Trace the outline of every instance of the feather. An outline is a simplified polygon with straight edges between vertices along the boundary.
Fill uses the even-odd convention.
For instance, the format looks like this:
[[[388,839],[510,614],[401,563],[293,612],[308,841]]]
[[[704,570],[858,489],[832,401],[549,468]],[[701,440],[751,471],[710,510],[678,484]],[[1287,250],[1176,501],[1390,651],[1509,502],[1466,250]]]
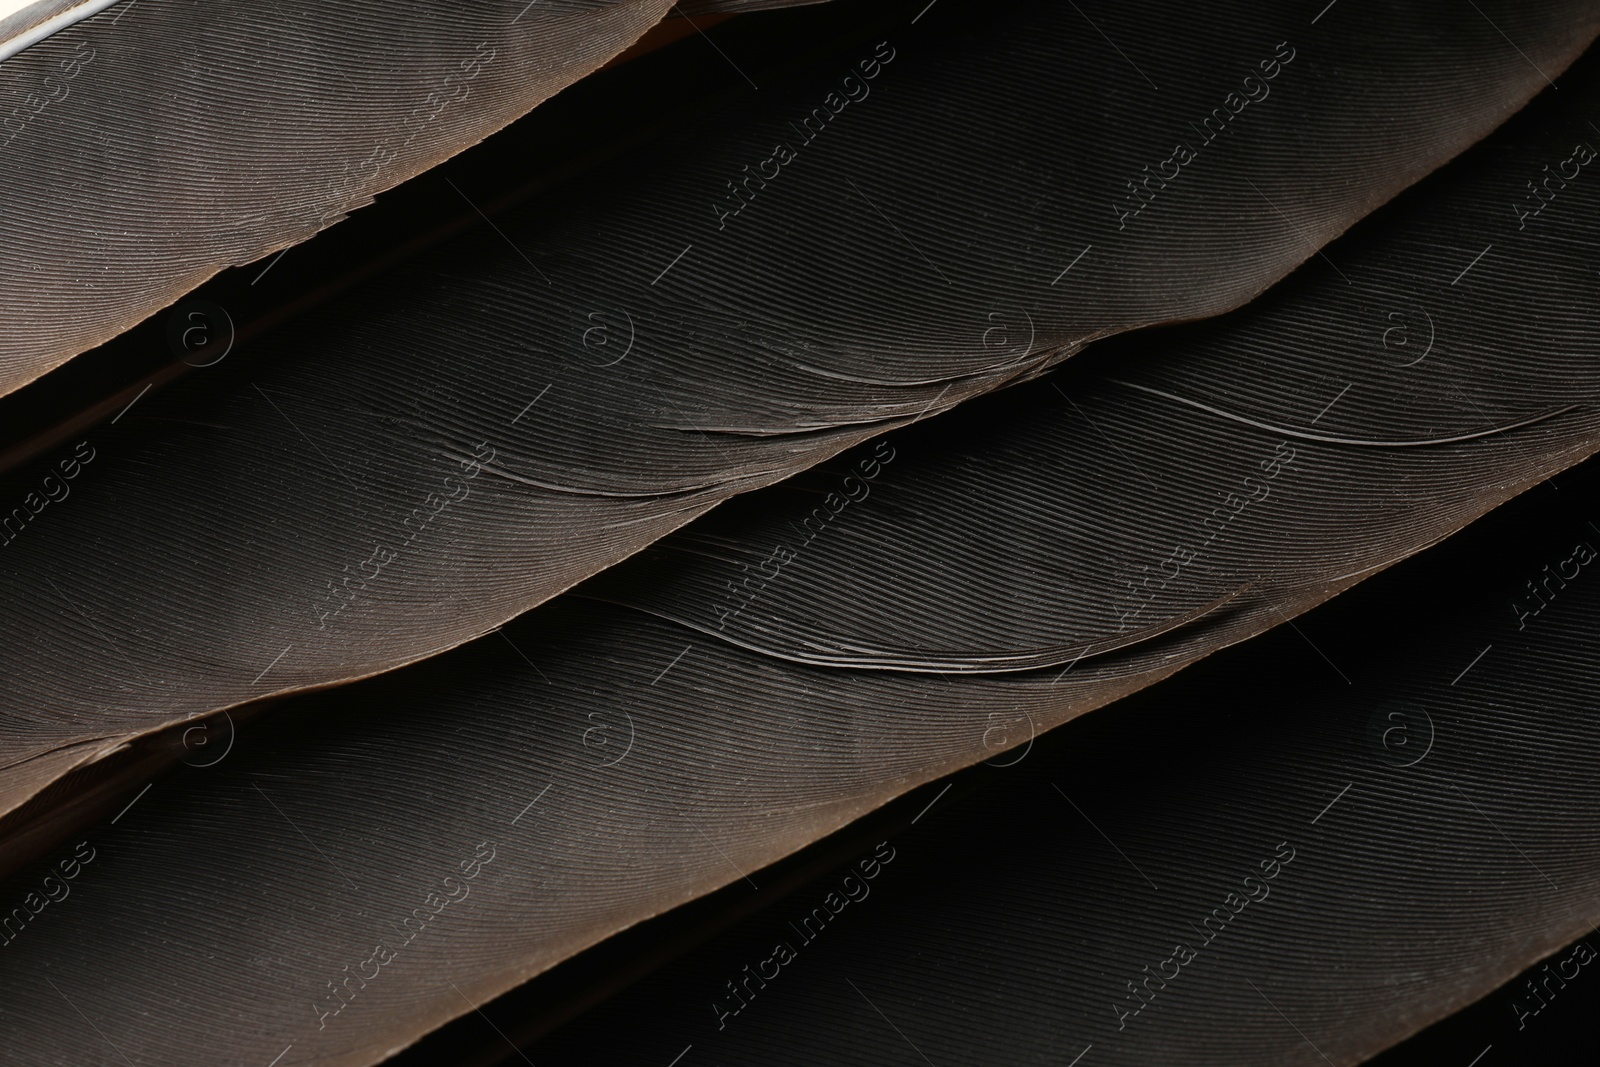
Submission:
[[[1174,98],[1216,107],[1221,134],[1172,128],[1164,101],[1068,8],[1017,3],[1002,10],[951,1],[919,21],[727,104],[585,181],[551,191],[267,336],[210,371],[131,405],[60,454],[6,476],[3,622],[12,637],[0,650],[0,812],[145,731],[275,694],[334,685],[397,667],[478,637],[738,494],[782,479],[885,431],[1048,369],[1091,339],[1154,322],[1210,316],[1248,300],[1370,209],[1490,130],[1595,35],[1594,7],[1489,9],[1500,28],[1455,19],[1442,37],[1435,4],[1341,15],[1312,25],[1250,6],[1173,5],[1142,54]],[[1160,194],[1116,191],[1173,137],[1191,138],[1196,156]],[[801,148],[754,201],[723,190],[777,135]],[[1106,35],[1133,39],[1132,12],[1096,18]]]
[[[1222,598],[1177,585],[1147,610],[1187,622],[1059,668],[951,672],[962,660],[884,668],[759,649],[591,595],[563,597],[483,640],[381,678],[294,699],[255,721],[220,760],[155,780],[79,836],[98,856],[82,900],[27,923],[0,958],[0,1011],[18,1049],[75,1063],[109,1056],[95,1033],[65,1024],[82,1008],[126,1055],[184,1064],[234,1059],[366,1064],[628,926],[732,883],[762,884],[762,868],[923,783],[980,760],[1026,760],[1035,735],[1137,690],[1352,585],[1594,449],[1588,405],[1533,422],[1551,369],[1581,366],[1563,339],[1591,337],[1589,305],[1574,299],[1600,212],[1575,183],[1565,226],[1509,243],[1499,282],[1458,307],[1453,329],[1482,340],[1451,365],[1460,387],[1497,376],[1516,353],[1529,365],[1494,397],[1513,416],[1461,423],[1471,431],[1522,421],[1522,429],[1473,435],[1417,401],[1410,423],[1379,426],[1377,413],[1397,407],[1370,376],[1348,415],[1304,420],[1336,443],[1296,438],[1292,461],[1274,447],[1281,435],[1115,383],[1107,375],[1195,399],[1184,367],[1255,350],[1294,328],[1308,331],[1303,352],[1344,359],[1360,338],[1338,314],[1343,282],[1304,271],[1255,309],[1172,332],[1143,358],[1078,359],[1047,379],[996,397],[847,456],[855,478],[877,461],[871,494],[851,503],[806,555],[842,539],[858,546],[818,579],[881,597],[886,631],[964,633],[964,619],[911,619],[871,578],[884,556],[854,530],[884,531],[912,497],[891,492],[903,480],[943,508],[911,510],[898,551],[929,561],[966,538],[988,538],[992,576],[964,592],[994,620],[1012,620],[1019,574],[1064,585],[1078,563],[1066,552],[1030,557],[1025,524],[1075,479],[1072,529],[1096,532],[1137,508],[1156,532],[1208,514],[1204,483],[1191,496],[1144,492],[1135,463],[1166,455],[1177,475],[1202,438],[1217,470],[1272,481],[1272,491],[1231,520],[1207,565],[1255,577],[1208,614],[1191,609]],[[1460,639],[1422,650],[1378,631],[1356,607],[1341,634],[1372,635],[1372,649],[1357,655],[1317,626],[1283,632],[1261,660],[1325,714],[1282,715],[1299,697],[1210,681],[1224,711],[1263,726],[1212,738],[1221,762],[1181,763],[1221,727],[1180,696],[1168,706],[1165,733],[1131,713],[1116,718],[1199,778],[1191,789],[1126,789],[1134,774],[1094,748],[1072,765],[1108,784],[1096,818],[1125,790],[1143,799],[1106,830],[1160,857],[1181,831],[1207,848],[1175,883],[1202,896],[1213,888],[1204,857],[1272,835],[1290,794],[1308,821],[1338,787],[1318,738],[1348,741],[1348,719],[1365,722],[1377,701],[1417,695],[1389,678],[1413,670],[1420,686],[1459,691],[1480,716],[1532,681],[1539,688],[1523,706],[1541,722],[1581,692],[1592,657],[1539,646],[1521,592],[1500,578],[1486,597],[1513,654],[1473,665]],[[1506,169],[1546,155],[1595,96],[1597,70],[1592,65],[1440,178],[1326,251],[1356,282],[1381,263],[1419,287],[1449,283],[1405,266],[1410,249],[1447,249],[1462,231],[1489,239]],[[1350,1049],[1374,1050],[1517,969],[1532,929],[1552,948],[1571,936],[1568,905],[1542,897],[1534,927],[1496,936],[1494,965],[1472,981],[1418,982],[1413,1013],[1379,1012],[1349,1032]],[[1108,877],[1135,878],[1084,827],[1054,862],[1078,864],[1130,909],[1153,903]],[[1478,633],[1480,615],[1417,597],[1395,634]],[[1526,907],[1543,882],[1497,852],[1473,884],[1505,888],[1504,907]],[[1114,437],[1130,455],[1121,481],[1096,480],[1118,450],[1073,428],[1118,412],[1145,425]],[[718,531],[733,552],[799,490],[783,486],[733,505],[753,532]],[[1373,843],[1352,837],[1309,859],[1326,896],[1351,897],[1333,877]],[[247,1027],[174,1027],[174,1005],[200,1004]],[[1238,1036],[1243,1055],[1284,1054],[1291,1037],[1256,1027]],[[935,589],[925,601],[947,611],[948,572],[910,568],[895,579]],[[1039,399],[1059,386],[1076,400],[1075,420],[1052,422]],[[1454,750],[1472,766],[1513,773],[1509,759],[1464,743]],[[1081,575],[1083,592],[1064,606],[1104,603],[1108,578]],[[1555,748],[1579,766],[1593,741],[1569,731]],[[1054,428],[1032,453],[1005,442],[1035,425]],[[17,900],[44,874],[34,866],[0,885]],[[1238,811],[1237,832],[1211,840],[1194,830]],[[979,510],[1002,493],[1032,495],[1035,508]],[[1449,823],[1458,840],[1502,844],[1486,827]],[[174,908],[175,885],[188,901],[249,901],[248,908]],[[1485,563],[1445,556],[1443,574],[1487,572]],[[1388,443],[1446,439],[1450,443],[1370,448],[1373,428],[1392,432]],[[1335,1002],[1313,984],[1284,1010]],[[646,561],[679,584],[694,577],[686,565]],[[1559,529],[1555,568],[1570,563],[1572,530]],[[968,468],[989,454],[1011,457],[974,480]],[[672,542],[710,544],[705,520]],[[1148,1040],[1182,1045],[1184,1030],[1161,1027]],[[1451,687],[1465,665],[1481,690]],[[1592,633],[1578,616],[1551,633]],[[1565,404],[1586,397],[1569,372]],[[1011,467],[1040,477],[997,481]]]
[[[1357,1064],[1482,995],[1592,929],[1600,834],[1600,723],[1591,711],[1600,677],[1600,536],[1592,526],[1600,469],[1592,462],[1562,478],[1561,490],[1529,494],[1483,525],[1301,619],[1302,629],[1351,676],[1343,685],[1299,635],[1286,627],[919,796],[873,827],[850,832],[855,847],[791,891],[768,893],[765,907],[636,984],[524,1051],[537,1064],[666,1063],[692,1045],[682,1063],[810,1064],[981,1063],[1296,1065]],[[1503,1062],[1533,1062],[1523,1035],[1596,957],[1589,947],[1566,952],[1483,1007],[1503,1022],[1492,1054]],[[540,998],[485,1009],[491,1022],[520,1043],[565,990],[546,982]],[[465,1062],[501,1062],[506,1046],[490,1050],[463,1024],[396,1061],[400,1067],[447,1046]],[[1517,623],[1527,580],[1558,572],[1537,618]],[[1465,1064],[1485,1050],[1482,1039],[1454,1054],[1407,1061]],[[635,948],[692,935],[660,921]],[[723,895],[724,909],[740,909],[754,893],[742,886]],[[500,1056],[469,1059],[474,1044]]]
[[[0,58],[10,43],[28,46],[0,62],[0,200],[9,216],[0,239],[0,395],[142,320],[227,266],[249,263],[306,239],[383,191],[474,144],[622,51],[665,15],[669,0],[618,0],[614,2],[483,0],[447,5],[408,5],[403,11],[371,1],[182,4],[130,1],[114,4],[35,4],[0,24]]]

